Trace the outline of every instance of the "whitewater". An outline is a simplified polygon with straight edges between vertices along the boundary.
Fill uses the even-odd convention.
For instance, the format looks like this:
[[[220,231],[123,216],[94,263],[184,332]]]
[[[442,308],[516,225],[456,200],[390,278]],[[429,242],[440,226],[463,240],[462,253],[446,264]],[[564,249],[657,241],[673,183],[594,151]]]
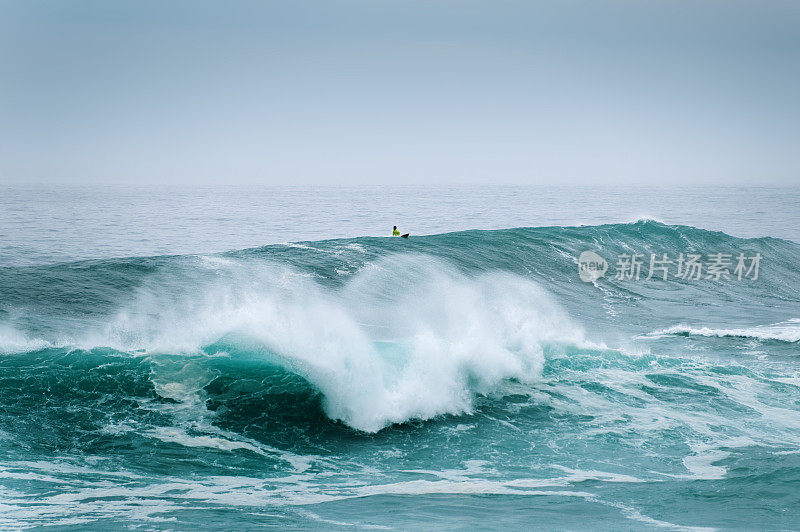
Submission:
[[[129,527],[186,531],[200,527],[366,529],[468,528],[487,518],[493,527],[564,529],[794,529],[800,527],[800,369],[800,245],[787,235],[744,235],[744,226],[724,230],[642,218],[625,222],[528,226],[415,235],[407,240],[376,236],[284,241],[223,251],[153,254],[166,241],[144,242],[130,254],[87,239],[67,250],[50,253],[51,235],[5,246],[0,269],[0,528],[14,530],[43,526],[102,530]],[[758,279],[618,279],[612,274],[618,255],[634,254],[724,253],[763,257]],[[588,249],[610,261],[609,274],[592,282],[580,280],[577,257]]]

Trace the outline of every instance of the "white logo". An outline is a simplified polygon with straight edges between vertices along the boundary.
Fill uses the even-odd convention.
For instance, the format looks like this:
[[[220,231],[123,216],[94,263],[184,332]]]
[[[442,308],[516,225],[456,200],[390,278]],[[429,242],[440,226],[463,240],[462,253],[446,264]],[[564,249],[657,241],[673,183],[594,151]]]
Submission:
[[[606,260],[595,252],[586,250],[582,252],[578,259],[579,276],[581,280],[585,282],[592,282],[604,276],[608,268],[608,264]]]

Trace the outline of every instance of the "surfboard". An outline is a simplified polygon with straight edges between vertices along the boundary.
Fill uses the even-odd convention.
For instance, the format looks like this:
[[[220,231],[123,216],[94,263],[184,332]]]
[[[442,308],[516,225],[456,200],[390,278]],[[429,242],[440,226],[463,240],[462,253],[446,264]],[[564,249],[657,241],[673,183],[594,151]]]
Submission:
[[[409,236],[408,232],[407,234],[399,235],[403,238],[408,238]]]

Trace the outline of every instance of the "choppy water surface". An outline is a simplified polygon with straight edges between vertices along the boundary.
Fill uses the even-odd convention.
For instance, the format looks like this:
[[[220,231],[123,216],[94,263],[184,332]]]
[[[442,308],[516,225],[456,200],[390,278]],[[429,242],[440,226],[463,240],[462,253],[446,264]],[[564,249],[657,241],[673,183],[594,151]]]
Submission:
[[[258,246],[237,251],[120,258],[85,239],[63,255],[96,252],[94,259],[56,263],[44,243],[7,247],[0,278],[0,528],[9,529],[46,525],[102,529],[129,526],[161,529],[291,527],[410,529],[437,527],[650,528],[722,528],[792,529],[800,527],[800,349],[800,244],[768,234],[746,238],[685,225],[638,221],[576,227],[548,226],[484,231],[475,230],[400,239],[363,237]],[[761,255],[758,279],[614,279],[617,256],[632,253]],[[609,274],[593,283],[580,282],[576,258],[584,250],[596,250],[610,262]],[[150,245],[116,244],[139,256]]]

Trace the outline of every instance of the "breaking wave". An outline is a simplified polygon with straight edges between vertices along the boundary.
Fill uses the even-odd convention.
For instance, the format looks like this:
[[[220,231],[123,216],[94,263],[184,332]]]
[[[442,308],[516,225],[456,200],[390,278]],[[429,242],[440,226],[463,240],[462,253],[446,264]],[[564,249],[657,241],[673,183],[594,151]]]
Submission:
[[[693,327],[682,324],[677,325],[652,333],[653,336],[666,335],[676,335],[718,337],[749,338],[767,341],[771,340],[791,343],[800,342],[800,319],[794,318],[785,322],[747,328],[725,328]]]
[[[274,263],[218,258],[200,258],[189,279],[169,272],[150,277],[137,288],[132,302],[117,312],[108,324],[62,338],[54,344],[41,339],[31,340],[16,332],[5,334],[3,350],[33,350],[58,345],[85,350],[107,347],[126,353],[146,352],[149,356],[204,353],[211,356],[247,354],[301,376],[322,393],[324,408],[329,416],[362,431],[374,432],[392,423],[471,411],[474,395],[489,393],[506,378],[530,383],[541,375],[545,346],[584,341],[582,331],[538,284],[507,272],[486,272],[469,278],[441,260],[419,255],[403,255],[373,262],[339,287],[326,287],[294,268]]]

